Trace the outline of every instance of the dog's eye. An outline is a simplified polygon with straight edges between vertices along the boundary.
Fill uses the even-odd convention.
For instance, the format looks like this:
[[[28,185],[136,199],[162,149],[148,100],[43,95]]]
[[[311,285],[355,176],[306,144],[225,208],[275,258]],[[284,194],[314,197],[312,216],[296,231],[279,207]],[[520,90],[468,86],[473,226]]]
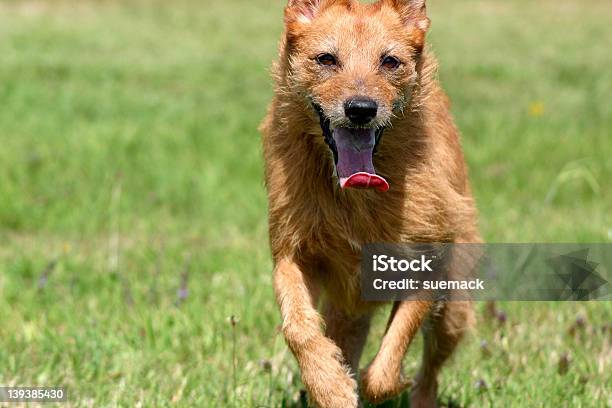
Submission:
[[[333,66],[337,65],[336,59],[332,54],[326,53],[322,53],[324,54],[320,54],[316,57],[316,61],[321,65],[326,66]]]
[[[386,56],[382,58],[381,65],[383,68],[391,70],[397,69],[400,65],[401,63],[399,59],[395,57],[391,56]]]

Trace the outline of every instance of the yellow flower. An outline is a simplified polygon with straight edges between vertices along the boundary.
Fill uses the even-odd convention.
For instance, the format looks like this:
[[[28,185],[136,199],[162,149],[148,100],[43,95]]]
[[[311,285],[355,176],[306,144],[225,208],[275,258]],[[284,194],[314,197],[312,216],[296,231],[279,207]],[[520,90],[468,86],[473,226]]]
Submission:
[[[529,106],[529,115],[532,117],[540,117],[543,115],[544,111],[544,106],[543,102],[539,101],[533,101]]]

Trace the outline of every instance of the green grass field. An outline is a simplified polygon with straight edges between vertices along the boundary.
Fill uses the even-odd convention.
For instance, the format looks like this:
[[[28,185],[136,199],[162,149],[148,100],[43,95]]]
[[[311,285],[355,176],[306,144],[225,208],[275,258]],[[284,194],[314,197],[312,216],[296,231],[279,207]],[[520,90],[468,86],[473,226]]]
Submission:
[[[66,385],[71,406],[301,407],[299,373],[277,329],[280,321],[272,293],[260,140],[256,128],[272,95],[268,67],[275,56],[284,1],[139,1],[0,1],[0,385]],[[484,237],[491,242],[612,242],[612,56],[612,4],[606,0],[484,1],[431,0],[431,43],[440,61],[440,80],[451,97],[471,171]],[[600,407],[612,405],[612,306],[611,302],[567,303],[498,303],[508,319],[488,318],[483,304],[478,305],[479,326],[441,377],[441,404],[450,406],[541,407]],[[375,354],[385,317],[380,315],[361,364]],[[406,372],[416,372],[420,345],[417,341],[405,361]],[[385,407],[407,406],[406,395]]]

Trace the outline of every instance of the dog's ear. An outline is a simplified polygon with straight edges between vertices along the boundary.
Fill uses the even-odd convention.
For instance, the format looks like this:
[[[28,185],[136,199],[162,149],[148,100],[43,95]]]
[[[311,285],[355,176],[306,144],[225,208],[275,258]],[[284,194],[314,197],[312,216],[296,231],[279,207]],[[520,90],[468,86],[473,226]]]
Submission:
[[[420,52],[423,48],[425,44],[425,34],[430,25],[430,21],[426,13],[426,9],[425,0],[380,0],[380,3],[385,4],[393,8],[398,12],[404,23],[410,30],[411,34],[410,39],[413,46]]]
[[[289,0],[285,10],[285,22],[287,26],[291,26],[293,24],[301,24],[310,23],[316,16],[319,13],[324,9],[334,4],[343,4],[348,5],[351,0]]]
[[[426,13],[426,0],[382,0],[383,3],[387,3],[398,11],[406,24],[413,25],[424,33],[429,27],[430,21]]]

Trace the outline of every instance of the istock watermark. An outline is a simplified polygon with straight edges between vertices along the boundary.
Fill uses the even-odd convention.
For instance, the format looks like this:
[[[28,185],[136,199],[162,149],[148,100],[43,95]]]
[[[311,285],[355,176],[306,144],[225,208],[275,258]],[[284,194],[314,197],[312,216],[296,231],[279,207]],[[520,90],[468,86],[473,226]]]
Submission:
[[[433,243],[429,244],[370,244],[363,247],[361,271],[362,299],[373,301],[436,299],[459,300],[506,300],[561,301],[611,300],[609,279],[612,268],[612,244],[459,244]]]
[[[404,272],[409,271],[417,272],[422,271],[428,271],[433,272],[430,265],[433,259],[427,259],[426,255],[421,255],[420,258],[407,260],[408,259],[399,259],[399,260],[392,256],[388,256],[383,254],[383,255],[372,255],[373,263],[373,270],[383,272],[390,270],[391,271],[400,271]]]

